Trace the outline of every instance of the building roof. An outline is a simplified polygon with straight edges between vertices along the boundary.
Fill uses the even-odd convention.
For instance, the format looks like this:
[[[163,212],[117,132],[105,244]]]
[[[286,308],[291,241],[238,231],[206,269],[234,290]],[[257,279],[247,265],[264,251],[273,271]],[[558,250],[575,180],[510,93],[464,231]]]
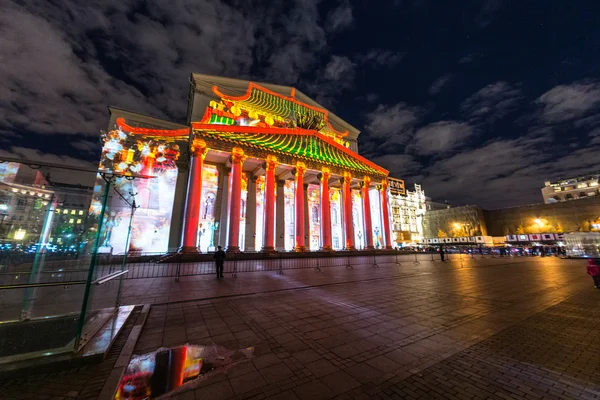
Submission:
[[[252,89],[258,86],[279,96],[282,100],[287,101],[292,100],[292,103],[305,105],[312,109],[318,109],[326,112],[328,120],[334,130],[342,133],[347,131],[349,139],[356,140],[361,131],[333,113],[294,87],[246,80],[237,79],[194,73],[191,78],[192,84],[196,90],[217,97],[235,97],[242,98],[243,96],[252,95]]]

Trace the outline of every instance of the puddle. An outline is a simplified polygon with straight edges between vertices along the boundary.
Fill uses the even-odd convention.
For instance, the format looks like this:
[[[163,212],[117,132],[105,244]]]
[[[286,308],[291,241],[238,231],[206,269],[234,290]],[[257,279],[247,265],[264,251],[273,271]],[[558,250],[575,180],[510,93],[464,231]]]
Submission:
[[[123,376],[114,398],[120,400],[137,400],[167,398],[172,394],[183,391],[183,387],[191,388],[201,381],[209,378],[220,371],[226,371],[230,368],[240,363],[251,359],[254,351],[253,347],[237,350],[229,350],[223,347],[214,345],[187,345],[170,348],[160,348],[154,352],[141,355],[133,356]]]

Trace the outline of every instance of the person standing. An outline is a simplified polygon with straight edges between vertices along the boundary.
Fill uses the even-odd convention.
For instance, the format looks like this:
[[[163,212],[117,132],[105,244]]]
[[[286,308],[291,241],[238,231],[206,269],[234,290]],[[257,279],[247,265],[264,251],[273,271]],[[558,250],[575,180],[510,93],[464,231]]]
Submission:
[[[220,278],[224,277],[223,273],[224,267],[224,261],[226,257],[226,253],[223,251],[221,246],[218,246],[217,251],[214,253],[213,258],[215,259],[216,265],[217,278],[222,277]]]
[[[600,289],[600,266],[598,265],[599,259],[589,259],[588,261],[587,270],[588,276],[589,274],[592,278],[594,283],[594,286],[598,289]]]
[[[440,246],[440,252],[439,250],[440,254],[441,260],[443,262],[445,262],[445,256],[444,247],[442,246]]]

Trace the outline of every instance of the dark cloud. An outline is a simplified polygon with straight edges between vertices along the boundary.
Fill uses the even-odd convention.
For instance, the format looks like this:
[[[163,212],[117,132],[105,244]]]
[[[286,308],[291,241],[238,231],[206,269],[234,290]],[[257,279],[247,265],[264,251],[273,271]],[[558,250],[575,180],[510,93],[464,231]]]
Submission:
[[[342,1],[339,5],[330,12],[327,18],[326,26],[328,31],[336,32],[347,28],[352,25],[354,19],[351,6],[348,1]]]
[[[371,112],[366,117],[367,122],[366,127],[366,131],[370,137],[375,138],[393,140],[399,143],[403,143],[411,137],[413,133],[415,125],[420,121],[423,112],[420,108],[408,106],[406,103],[398,103],[393,105],[384,105],[380,104]]]
[[[410,145],[409,149],[414,152],[421,155],[442,155],[460,147],[473,135],[474,131],[472,127],[467,123],[458,121],[442,121],[430,124],[419,129],[414,136]]]
[[[564,122],[580,118],[600,107],[600,84],[596,82],[580,82],[569,84],[556,86],[539,97],[537,101],[542,106],[541,115],[542,122],[550,123],[557,123]],[[598,118],[598,115],[592,118]]]
[[[486,86],[465,100],[461,104],[461,109],[466,116],[472,121],[478,123],[491,123],[508,115],[510,112],[515,110],[522,97],[521,89],[517,86],[501,81]]]
[[[433,82],[429,89],[429,93],[432,95],[437,95],[443,88],[453,77],[453,74],[445,74],[437,79]]]
[[[390,50],[375,48],[370,50],[366,53],[359,56],[358,58],[361,63],[375,68],[385,67],[390,68],[401,62],[405,55],[405,53],[401,52],[395,52]]]

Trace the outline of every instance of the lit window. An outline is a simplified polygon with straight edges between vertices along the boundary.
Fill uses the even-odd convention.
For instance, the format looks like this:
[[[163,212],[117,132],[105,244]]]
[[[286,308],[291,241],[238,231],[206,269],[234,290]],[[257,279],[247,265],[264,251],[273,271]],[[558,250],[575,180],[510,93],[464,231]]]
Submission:
[[[82,220],[81,219],[77,219],[77,224],[80,224]]]
[[[76,210],[71,210],[71,215],[75,215],[76,214]]]
[[[83,211],[81,209],[78,214],[81,215],[83,215]]]
[[[63,214],[68,214],[68,210],[66,208],[64,211],[63,209]]]
[[[60,209],[56,209],[56,211],[55,209],[56,213],[60,213]]]
[[[74,223],[74,219],[70,218],[72,219],[69,219],[69,223],[72,223],[70,224]]]

